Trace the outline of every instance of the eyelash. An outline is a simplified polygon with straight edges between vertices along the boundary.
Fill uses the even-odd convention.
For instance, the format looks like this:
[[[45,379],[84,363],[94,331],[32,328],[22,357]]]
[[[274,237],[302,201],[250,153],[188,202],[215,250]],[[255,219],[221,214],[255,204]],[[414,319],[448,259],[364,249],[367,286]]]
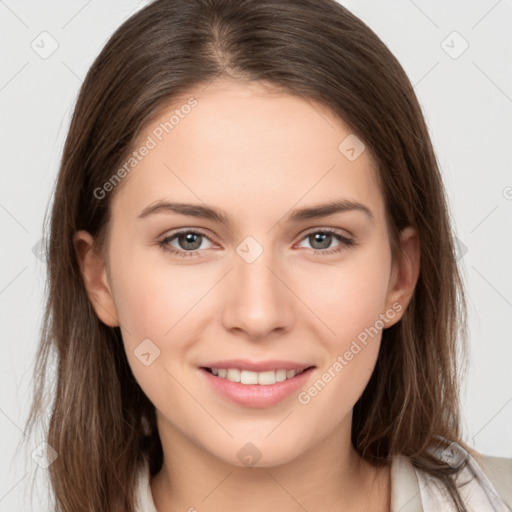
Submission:
[[[311,235],[320,233],[334,236],[334,238],[340,242],[340,245],[332,249],[310,249],[313,253],[314,256],[325,256],[340,252],[348,248],[355,246],[356,242],[352,239],[340,234],[338,231],[330,228],[323,228],[319,229],[316,229],[305,234],[301,240],[301,241]],[[197,230],[188,229],[177,232],[165,237],[158,242],[158,246],[164,251],[180,257],[201,257],[197,255],[199,248],[191,251],[179,250],[173,248],[169,245],[171,241],[183,234],[188,234],[192,233],[206,238],[211,241],[209,237],[204,232]]]

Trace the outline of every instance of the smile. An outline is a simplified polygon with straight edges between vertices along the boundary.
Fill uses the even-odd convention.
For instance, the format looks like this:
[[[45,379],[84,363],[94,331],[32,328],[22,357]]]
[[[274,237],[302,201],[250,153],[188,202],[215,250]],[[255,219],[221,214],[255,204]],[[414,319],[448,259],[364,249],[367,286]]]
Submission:
[[[217,377],[226,379],[232,382],[250,385],[258,384],[259,385],[272,385],[290,379],[309,369],[294,369],[290,370],[282,369],[273,370],[258,372],[246,370],[241,370],[237,368],[204,368]]]
[[[296,393],[312,379],[316,366],[310,366],[299,370],[292,369],[288,370],[283,369],[259,371],[245,370],[234,368],[199,367],[200,373],[212,390],[224,399],[244,407],[259,408],[269,407],[277,404]]]

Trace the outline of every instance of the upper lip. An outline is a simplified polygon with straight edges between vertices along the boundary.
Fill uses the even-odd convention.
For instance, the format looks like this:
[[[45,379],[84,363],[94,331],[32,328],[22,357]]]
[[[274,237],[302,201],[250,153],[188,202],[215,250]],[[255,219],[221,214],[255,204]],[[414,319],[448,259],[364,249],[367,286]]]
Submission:
[[[201,367],[208,368],[217,368],[226,369],[233,368],[250,371],[259,372],[282,369],[289,370],[304,370],[315,365],[283,360],[252,361],[239,359],[232,359],[230,360],[225,360],[202,364]]]

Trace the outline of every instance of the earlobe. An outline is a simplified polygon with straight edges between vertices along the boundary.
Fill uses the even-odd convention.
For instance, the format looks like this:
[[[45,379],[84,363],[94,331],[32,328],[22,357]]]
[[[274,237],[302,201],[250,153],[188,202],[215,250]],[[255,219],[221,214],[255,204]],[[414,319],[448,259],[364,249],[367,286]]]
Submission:
[[[401,249],[398,253],[394,262],[389,285],[386,303],[387,309],[397,310],[397,304],[400,304],[400,311],[386,327],[389,327],[400,320],[410,301],[415,289],[419,275],[420,265],[420,244],[418,235],[416,230],[410,226],[402,230],[399,242]]]
[[[94,245],[94,238],[86,231],[81,230],[76,232],[73,238],[74,247],[85,288],[89,299],[99,319],[105,324],[111,327],[119,326],[118,316],[113,297],[106,270],[106,263],[103,257]]]

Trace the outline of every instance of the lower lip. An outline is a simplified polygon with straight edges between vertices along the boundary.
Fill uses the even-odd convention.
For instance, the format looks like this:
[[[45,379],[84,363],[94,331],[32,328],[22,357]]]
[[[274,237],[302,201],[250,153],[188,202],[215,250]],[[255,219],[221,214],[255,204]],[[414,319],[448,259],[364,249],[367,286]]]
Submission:
[[[215,390],[225,397],[238,404],[247,407],[268,407],[278,403],[295,392],[306,383],[314,367],[312,367],[290,379],[270,385],[249,384],[245,384],[233,382],[225,378],[218,377],[203,368],[200,369],[202,373]]]

